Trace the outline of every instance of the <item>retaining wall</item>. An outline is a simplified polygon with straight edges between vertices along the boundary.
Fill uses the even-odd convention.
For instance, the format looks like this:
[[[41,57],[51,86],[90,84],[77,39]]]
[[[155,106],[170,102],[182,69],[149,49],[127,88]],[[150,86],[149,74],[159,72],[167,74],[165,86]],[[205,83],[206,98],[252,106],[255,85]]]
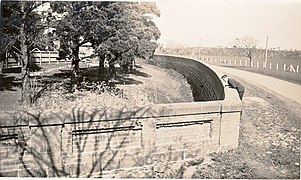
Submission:
[[[190,85],[193,92],[194,101],[208,101],[223,100],[225,97],[224,88],[219,78],[214,71],[207,66],[194,59],[184,57],[169,55],[155,55],[153,59],[154,59],[153,63],[158,66],[164,68],[173,69],[184,75]]]
[[[83,109],[75,109],[71,112],[17,112],[2,114],[0,118],[2,123],[0,129],[0,175],[18,177],[34,176],[43,177],[100,177],[108,171],[116,169],[139,167],[153,167],[161,163],[194,159],[201,157],[205,154],[212,152],[226,151],[237,147],[238,145],[241,104],[236,91],[229,89],[225,89],[225,99],[215,101],[168,104],[158,104],[129,110],[125,108],[120,110],[102,109],[88,112]],[[186,63],[193,62],[189,59]]]

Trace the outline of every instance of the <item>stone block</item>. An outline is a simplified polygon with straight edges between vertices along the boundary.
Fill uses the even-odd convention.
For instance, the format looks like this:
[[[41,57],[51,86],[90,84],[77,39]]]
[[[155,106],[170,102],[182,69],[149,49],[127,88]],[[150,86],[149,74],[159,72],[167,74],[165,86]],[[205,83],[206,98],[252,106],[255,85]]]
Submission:
[[[232,132],[234,133],[239,132],[240,117],[240,113],[225,113],[222,115],[221,124],[221,128],[220,132],[221,134],[228,133],[232,133]]]
[[[123,168],[128,168],[133,167],[140,166],[144,164],[142,159],[134,156],[127,156],[125,157],[120,159],[120,167]]]
[[[234,147],[238,147],[238,143],[239,133],[237,132],[233,133],[225,133],[221,134],[220,139],[220,145],[233,145]]]
[[[147,154],[146,156],[145,154],[145,159],[144,163],[145,165],[149,165],[153,164],[153,155],[149,154]]]
[[[16,170],[10,170],[8,171],[2,171],[1,174],[2,177],[18,177],[18,171]]]
[[[222,104],[222,112],[230,112],[239,111],[239,113],[242,109],[242,102],[239,98],[237,91],[234,89],[229,88],[225,88],[225,100],[221,102]]]
[[[180,161],[184,160],[184,151],[179,151],[177,152],[172,152],[171,155],[171,161]]]

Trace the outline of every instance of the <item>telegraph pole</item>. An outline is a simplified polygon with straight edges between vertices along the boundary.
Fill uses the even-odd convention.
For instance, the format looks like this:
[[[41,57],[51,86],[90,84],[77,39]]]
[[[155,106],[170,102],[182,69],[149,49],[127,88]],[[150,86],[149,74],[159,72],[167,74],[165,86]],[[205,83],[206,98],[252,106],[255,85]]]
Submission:
[[[198,59],[201,59],[201,41],[202,39],[200,37],[200,42],[198,50]]]
[[[266,44],[265,55],[264,68],[268,67],[267,66],[267,58],[268,44],[268,35],[266,39]]]

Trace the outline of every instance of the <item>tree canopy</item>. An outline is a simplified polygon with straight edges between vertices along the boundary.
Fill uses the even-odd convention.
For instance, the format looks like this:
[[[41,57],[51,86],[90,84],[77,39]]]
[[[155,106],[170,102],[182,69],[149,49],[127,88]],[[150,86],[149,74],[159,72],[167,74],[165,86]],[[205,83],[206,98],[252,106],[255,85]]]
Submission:
[[[154,51],[157,46],[156,41],[160,36],[160,32],[152,20],[152,17],[160,15],[155,3],[145,2],[103,2],[97,1],[93,2],[74,1],[70,2],[51,2],[50,4],[53,12],[52,17],[56,31],[56,34],[60,40],[61,48],[68,54],[72,61],[72,71],[75,78],[79,68],[79,47],[84,44],[89,42],[95,50],[95,55],[99,56],[100,61],[99,65],[100,67],[99,71],[103,71],[102,66],[103,66],[105,57],[110,56],[109,60],[111,64],[117,61],[123,64],[128,64],[133,60],[135,56],[145,58],[149,58],[153,55]]]
[[[24,88],[27,81],[28,73],[28,67],[30,64],[30,50],[36,47],[43,48],[49,47],[54,48],[53,40],[59,40],[60,44],[60,49],[63,50],[72,61],[71,76],[76,79],[79,69],[79,47],[89,42],[95,50],[95,55],[99,56],[101,67],[104,60],[109,54],[111,63],[118,61],[125,64],[133,61],[134,57],[151,58],[157,46],[156,40],[160,37],[160,32],[153,21],[153,16],[160,16],[160,12],[157,8],[155,3],[149,2],[120,2],[98,1],[52,1],[48,2],[42,1],[1,1],[1,25],[0,29],[1,37],[0,50],[2,53],[11,51],[17,55],[22,63],[22,77]],[[46,4],[50,5],[50,8],[38,8]],[[52,28],[55,31],[48,31]]]
[[[28,71],[30,66],[30,50],[45,43],[44,39],[49,37],[44,34],[45,25],[42,21],[44,16],[36,10],[36,9],[46,2],[40,1],[1,1],[1,27],[0,31],[1,35],[1,50],[0,50],[2,54],[8,52],[15,54],[21,63],[22,69],[22,100],[26,103],[30,100],[28,87],[29,75]]]

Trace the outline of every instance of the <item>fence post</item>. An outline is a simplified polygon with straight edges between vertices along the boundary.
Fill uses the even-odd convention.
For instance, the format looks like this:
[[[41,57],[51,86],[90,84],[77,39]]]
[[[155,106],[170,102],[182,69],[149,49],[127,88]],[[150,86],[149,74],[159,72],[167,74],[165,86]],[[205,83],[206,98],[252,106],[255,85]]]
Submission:
[[[256,62],[257,65],[257,68],[259,68],[259,62],[257,60],[257,64]]]
[[[246,68],[248,64],[247,61],[248,60],[245,60],[245,64]]]
[[[229,63],[232,64],[231,61],[231,59],[229,59]]]
[[[237,60],[235,58],[234,63],[236,65]]]
[[[280,69],[279,68],[278,62],[276,65],[276,70]]]
[[[299,71],[299,65],[297,65],[296,70],[297,74]]]
[[[251,63],[251,67],[253,67],[253,60]]]
[[[270,61],[270,71],[272,68],[272,63]]]
[[[240,59],[240,67],[242,65],[242,61]]]
[[[286,64],[284,64],[284,65],[283,68],[284,66],[284,71],[286,71]]]

